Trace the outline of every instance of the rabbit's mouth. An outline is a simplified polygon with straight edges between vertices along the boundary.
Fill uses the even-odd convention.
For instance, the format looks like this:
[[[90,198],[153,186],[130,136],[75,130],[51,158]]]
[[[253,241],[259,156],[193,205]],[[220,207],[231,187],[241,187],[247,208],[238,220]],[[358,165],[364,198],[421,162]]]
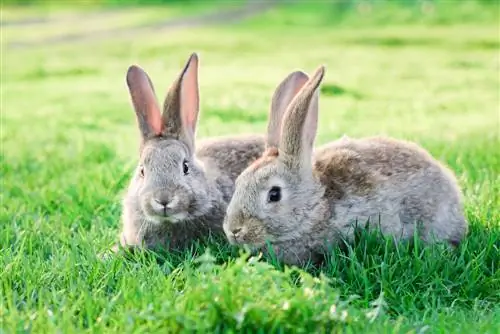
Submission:
[[[161,218],[162,218],[164,222],[175,223],[177,223],[186,220],[188,217],[188,213],[184,212],[176,212],[178,213],[173,213],[169,214],[167,213],[162,215]]]
[[[244,236],[245,236],[245,232],[242,233],[242,229],[238,229],[238,231],[231,231],[225,223],[223,227],[227,239],[231,245],[236,245],[238,246],[246,244]]]
[[[152,214],[148,214],[148,215],[151,219],[159,224],[172,223],[178,223],[187,220],[188,216],[188,213],[186,212],[169,213],[164,211],[164,212],[160,213],[156,212]]]
[[[246,227],[242,227],[244,228],[233,229],[233,232],[226,228],[226,235],[228,240],[230,244],[239,246],[244,245],[251,247],[256,247],[258,248],[264,245],[268,239],[261,229],[249,229]]]
[[[146,204],[145,209],[146,214],[154,221],[160,224],[167,223],[177,223],[186,220],[189,216],[189,214],[185,208],[179,203],[165,203],[160,201],[153,199]],[[170,205],[175,204],[177,205]]]

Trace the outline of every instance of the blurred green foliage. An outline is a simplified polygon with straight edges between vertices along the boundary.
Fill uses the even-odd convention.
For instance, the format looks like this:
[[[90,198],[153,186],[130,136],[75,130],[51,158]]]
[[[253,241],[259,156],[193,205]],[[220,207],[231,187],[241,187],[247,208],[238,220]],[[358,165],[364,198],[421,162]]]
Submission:
[[[49,4],[66,5],[70,4],[79,5],[143,5],[176,4],[186,3],[184,4],[215,2],[221,2],[221,0],[88,0],[82,1],[74,0],[73,2],[56,0],[3,0],[2,3],[9,5],[42,5]],[[493,5],[498,6],[500,2],[497,0],[458,0],[454,1],[444,0],[324,0],[323,3],[330,2],[332,6],[341,9],[348,9],[360,5],[386,5],[388,4],[400,6],[410,6],[422,4],[442,4],[446,3],[451,6],[459,6],[465,2],[479,3],[485,5]],[[319,1],[301,0],[274,0],[275,2],[290,3],[312,3]],[[235,4],[249,3],[254,2],[264,2],[267,0],[234,0]]]
[[[500,1],[484,0],[458,0],[454,1],[438,0],[349,0],[323,1],[301,1],[287,0],[287,15],[277,15],[271,19],[272,13],[265,17],[261,17],[261,22],[267,22],[268,26],[279,26],[323,27],[331,25],[377,26],[402,25],[417,23],[435,25],[442,25],[472,23],[487,24],[500,22]]]
[[[130,4],[135,5],[149,5],[147,4],[156,5],[161,4],[182,3],[186,3],[201,2],[198,0],[89,0],[81,1],[75,0],[71,5],[117,5],[121,4],[126,5]],[[67,5],[71,2],[65,2],[58,0],[2,0],[3,4],[16,5],[44,5],[48,4],[55,5]],[[210,0],[202,0],[205,2]]]
[[[204,2],[216,2],[220,0],[202,0],[204,1],[196,0],[89,0],[81,1],[75,0],[71,2],[67,1],[68,2],[57,0],[3,0],[2,4],[13,5],[60,5],[64,6],[73,5],[77,6],[90,5],[150,5],[173,4],[182,4],[180,3],[190,4]]]
[[[194,11],[200,7],[211,7],[215,10],[221,10],[228,7],[238,7],[253,4],[273,1],[286,9],[285,14],[278,17],[272,17],[273,13],[265,16],[264,20],[268,26],[298,25],[305,26],[321,26],[334,24],[377,25],[418,23],[444,25],[452,23],[472,23],[500,22],[500,0],[324,0],[320,1],[310,0],[84,0],[63,1],[59,0],[2,0],[3,6],[18,7],[44,8],[51,11],[58,8],[91,8],[99,7],[162,6],[171,8],[175,7],[186,12]]]

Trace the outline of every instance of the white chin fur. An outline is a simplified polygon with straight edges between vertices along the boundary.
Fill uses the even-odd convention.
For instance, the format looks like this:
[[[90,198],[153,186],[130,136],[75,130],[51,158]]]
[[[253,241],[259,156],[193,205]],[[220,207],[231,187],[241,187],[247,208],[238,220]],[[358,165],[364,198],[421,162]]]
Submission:
[[[188,214],[184,212],[180,212],[169,216],[168,218],[170,222],[176,223],[185,220],[188,216]]]
[[[166,223],[166,222],[171,223],[178,223],[185,220],[188,216],[189,215],[185,212],[181,212],[168,216],[169,217],[161,216],[149,216],[149,219],[155,224],[160,225]]]

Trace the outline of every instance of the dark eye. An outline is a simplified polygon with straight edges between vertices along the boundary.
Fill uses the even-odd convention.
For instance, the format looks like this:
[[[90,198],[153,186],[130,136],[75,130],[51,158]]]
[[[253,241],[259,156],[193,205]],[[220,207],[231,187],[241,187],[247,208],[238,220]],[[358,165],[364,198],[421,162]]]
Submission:
[[[186,176],[189,172],[189,169],[188,164],[186,160],[184,160],[183,163],[183,171]]]
[[[270,190],[268,194],[268,201],[271,202],[277,202],[281,200],[281,188],[276,186],[273,186]]]
[[[144,177],[144,166],[143,168],[141,165],[140,170],[139,172],[141,177]]]

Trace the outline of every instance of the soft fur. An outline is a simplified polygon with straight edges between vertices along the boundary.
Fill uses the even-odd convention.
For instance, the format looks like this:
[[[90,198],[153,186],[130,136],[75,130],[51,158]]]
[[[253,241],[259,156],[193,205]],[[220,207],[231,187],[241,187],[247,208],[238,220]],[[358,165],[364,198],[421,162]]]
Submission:
[[[211,233],[222,234],[222,223],[226,208],[234,189],[234,182],[239,173],[262,154],[264,147],[264,137],[253,135],[212,138],[199,143],[195,150],[195,136],[199,110],[198,73],[198,57],[194,53],[189,59],[184,69],[167,93],[162,114],[159,108],[151,81],[147,74],[137,66],[131,66],[127,73],[127,82],[134,107],[141,135],[139,162],[125,195],[122,214],[123,228],[120,238],[120,246],[144,246],[150,248],[162,247],[169,248],[182,248],[198,238],[207,236]]]
[[[317,125],[319,87],[324,75],[324,67],[320,67],[309,81],[304,72],[294,72],[281,83],[274,94],[268,131],[267,149],[260,159],[243,171],[236,181],[236,189],[228,208],[224,223],[224,230],[229,241],[234,244],[246,244],[258,249],[270,244],[276,254],[289,264],[302,264],[323,254],[327,247],[342,240],[352,241],[357,226],[381,229],[382,233],[398,240],[413,238],[415,232],[424,242],[441,241],[456,244],[466,235],[468,228],[463,212],[461,191],[453,174],[418,145],[404,141],[381,137],[354,139],[345,136],[313,151]],[[279,187],[281,191],[281,201],[270,201],[271,187]]]

